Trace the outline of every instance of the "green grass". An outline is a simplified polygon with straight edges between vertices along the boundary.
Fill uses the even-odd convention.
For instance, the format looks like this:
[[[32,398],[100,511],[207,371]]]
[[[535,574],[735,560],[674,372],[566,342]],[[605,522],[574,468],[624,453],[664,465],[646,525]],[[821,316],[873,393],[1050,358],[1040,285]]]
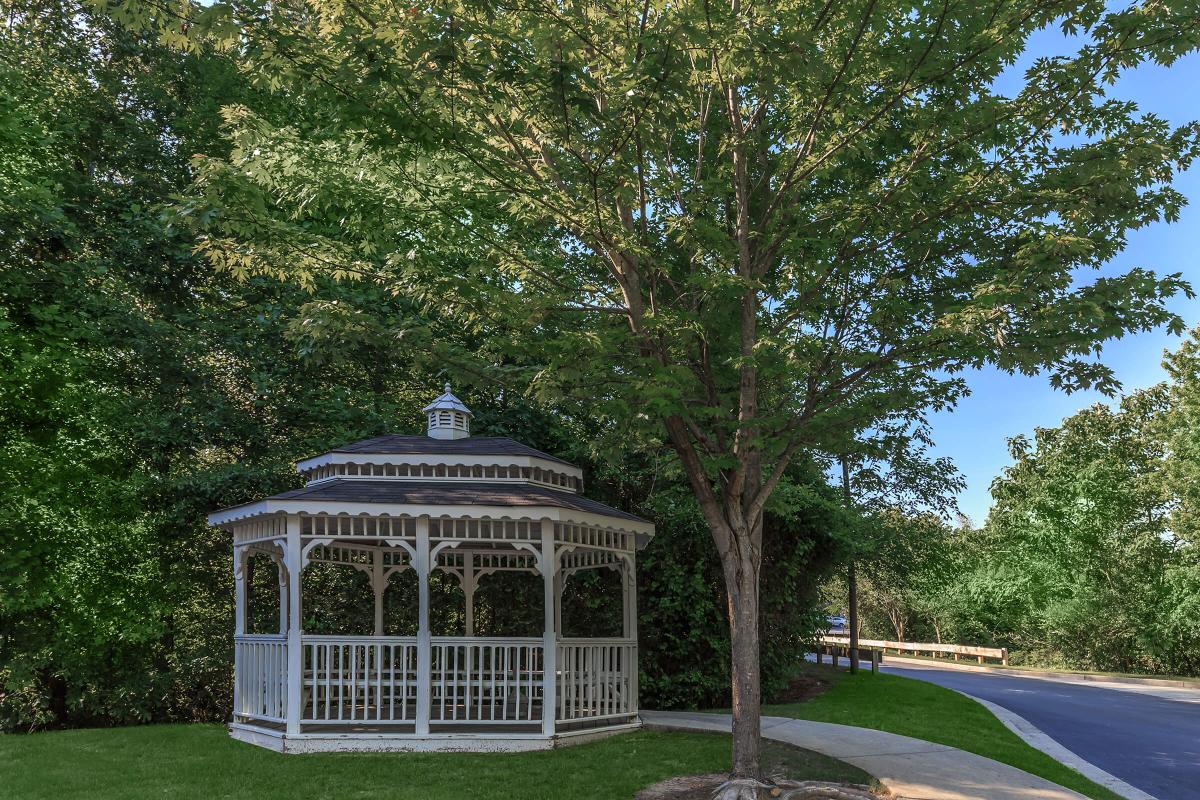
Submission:
[[[947,745],[988,757],[1034,774],[1098,800],[1120,800],[1119,795],[1093,782],[1021,740],[984,707],[963,695],[930,683],[886,674],[873,675],[868,672],[851,675],[809,665],[812,674],[834,680],[831,690],[806,702],[764,706],[762,714],[858,726],[880,730]]]
[[[24,735],[0,735],[0,798],[67,800],[73,798],[137,800],[155,798],[218,800],[222,798],[306,800],[310,798],[416,800],[549,800],[574,799],[629,800],[639,788],[675,775],[725,771],[731,766],[729,736],[699,733],[637,732],[552,751],[511,754],[338,754],[282,755],[230,739],[222,725],[158,725],[128,728],[78,730]],[[785,764],[791,777],[864,783],[871,778],[848,764],[797,748],[773,748],[767,760]]]

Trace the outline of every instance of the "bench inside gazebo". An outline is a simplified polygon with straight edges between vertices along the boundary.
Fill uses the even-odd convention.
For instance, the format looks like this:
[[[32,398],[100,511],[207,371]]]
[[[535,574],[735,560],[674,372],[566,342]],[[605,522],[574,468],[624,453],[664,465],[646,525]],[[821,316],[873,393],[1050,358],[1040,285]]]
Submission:
[[[230,731],[235,738],[286,752],[342,750],[518,750],[545,748],[638,727],[635,553],[654,535],[651,522],[583,497],[581,469],[508,438],[470,437],[471,412],[447,388],[429,407],[426,436],[380,436],[297,462],[307,486],[209,515],[209,522],[233,535],[236,603],[234,710]],[[315,563],[364,572],[374,595],[374,635],[318,635],[302,631],[304,570]],[[475,636],[475,593],[481,577],[523,572],[541,576],[542,629],[524,637]],[[562,594],[568,577],[582,570],[616,570],[622,589],[621,637],[563,638]],[[264,555],[277,565],[279,578],[279,631],[271,634],[247,633],[247,562]],[[410,571],[417,579],[416,636],[384,636],[384,597],[393,575]],[[430,626],[430,575],[440,571],[460,585],[464,600],[462,636],[432,636]]]

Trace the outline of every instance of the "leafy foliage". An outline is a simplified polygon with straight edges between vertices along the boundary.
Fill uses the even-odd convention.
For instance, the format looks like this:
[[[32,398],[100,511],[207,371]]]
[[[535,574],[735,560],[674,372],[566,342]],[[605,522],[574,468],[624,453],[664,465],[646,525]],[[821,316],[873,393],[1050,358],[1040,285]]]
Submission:
[[[1078,279],[1122,250],[1127,231],[1176,217],[1183,199],[1169,183],[1200,151],[1200,127],[1178,127],[1104,96],[1104,84],[1145,60],[1168,64],[1200,44],[1190,3],[1148,2],[1110,10],[1098,2],[973,4],[860,2],[570,4],[451,0],[417,8],[374,0],[277,3],[236,0],[192,14],[197,42],[216,41],[266,84],[309,99],[314,111],[277,125],[244,108],[228,113],[231,157],[207,160],[182,212],[197,220],[202,249],[215,265],[237,275],[272,275],[310,284],[322,276],[369,275],[451,317],[501,347],[535,350],[534,396],[583,400],[621,431],[664,432],[680,460],[721,559],[734,654],[735,772],[757,775],[759,585],[767,504],[804,447],[841,452],[850,435],[879,425],[909,424],[960,395],[960,370],[985,364],[1029,374],[1048,369],[1057,387],[1115,389],[1113,374],[1094,358],[1104,339],[1159,325],[1183,328],[1163,303],[1186,283],[1139,268],[1114,278]],[[1055,24],[1082,37],[1076,54],[1037,60],[1011,98],[993,87],[1033,33]],[[117,5],[144,23],[175,28],[166,6]]]
[[[1195,416],[1199,379],[1196,330],[1190,339],[1166,359],[1170,382],[1126,395],[1114,406],[1099,404],[1068,417],[1060,427],[1038,429],[1032,440],[1019,436],[1010,442],[1014,463],[992,485],[995,504],[982,530],[961,529],[943,534],[944,558],[918,564],[914,571],[881,583],[878,603],[889,599],[920,631],[965,641],[1009,646],[1017,661],[1092,669],[1156,673],[1197,674],[1200,670],[1200,577],[1194,497],[1197,460]]]

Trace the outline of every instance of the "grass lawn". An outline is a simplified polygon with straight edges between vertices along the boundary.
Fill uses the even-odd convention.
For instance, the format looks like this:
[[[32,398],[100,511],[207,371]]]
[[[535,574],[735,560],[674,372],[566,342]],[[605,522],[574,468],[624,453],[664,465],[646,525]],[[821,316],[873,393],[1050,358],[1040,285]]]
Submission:
[[[514,754],[343,754],[282,755],[230,739],[222,725],[157,725],[127,728],[97,729],[0,736],[0,798],[66,800],[73,798],[137,800],[142,798],[221,799],[387,798],[391,800],[550,800],[575,799],[629,800],[638,789],[673,775],[725,771],[730,767],[730,737],[703,733],[637,732],[552,751]],[[868,783],[871,777],[852,766],[809,751],[772,744],[764,760],[766,764],[785,767],[793,778]]]
[[[947,745],[988,757],[1045,778],[1097,800],[1120,800],[1119,795],[1097,784],[1022,741],[981,705],[951,690],[922,681],[885,674],[872,675],[868,671],[852,675],[806,664],[804,670],[834,683],[830,690],[805,702],[764,706],[763,714],[872,728]]]

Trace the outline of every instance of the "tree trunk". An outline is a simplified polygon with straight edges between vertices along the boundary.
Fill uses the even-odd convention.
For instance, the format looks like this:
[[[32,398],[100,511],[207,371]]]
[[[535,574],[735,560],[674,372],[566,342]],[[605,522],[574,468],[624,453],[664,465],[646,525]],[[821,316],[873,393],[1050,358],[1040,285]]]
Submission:
[[[761,725],[760,714],[761,696],[760,679],[758,605],[759,601],[758,562],[752,554],[740,553],[724,566],[728,600],[728,615],[731,633],[732,657],[731,661],[733,730],[733,777],[758,779],[760,773],[760,741]]]
[[[847,623],[849,631],[849,644],[848,648],[849,670],[852,675],[858,672],[859,648],[857,579],[854,560],[851,556],[847,569],[848,605],[848,616]],[[849,467],[847,458],[843,456],[841,460],[844,503],[848,512],[852,507],[852,500]]]
[[[849,648],[850,670],[851,674],[856,674],[858,670],[859,650],[858,609],[858,599],[855,563],[852,559],[848,565],[847,572],[848,594],[848,615],[847,622],[849,634]]]

